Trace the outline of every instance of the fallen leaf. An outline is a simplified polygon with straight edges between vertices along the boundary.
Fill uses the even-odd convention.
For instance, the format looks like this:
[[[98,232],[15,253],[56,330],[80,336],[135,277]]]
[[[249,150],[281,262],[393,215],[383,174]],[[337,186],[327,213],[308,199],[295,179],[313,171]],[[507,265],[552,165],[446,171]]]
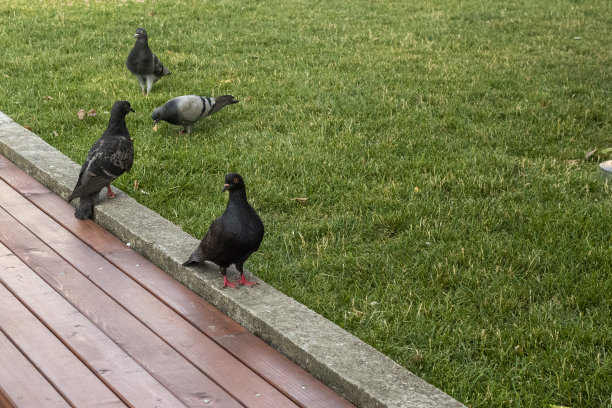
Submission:
[[[153,128],[153,131],[156,132],[157,132],[158,125],[156,123]]]
[[[88,116],[97,116],[97,113],[95,109],[90,109],[88,112]]]
[[[148,16],[151,17],[155,15],[153,14],[155,14],[153,10],[151,10],[148,12]]]
[[[590,151],[585,154],[585,159],[589,159],[593,154],[597,152],[597,149],[593,149],[595,150]]]
[[[55,131],[52,132],[54,137],[58,137],[60,135]]]
[[[296,201],[305,202],[309,199],[305,197],[298,197],[296,198],[291,198],[292,201]]]
[[[253,99],[251,97],[247,97],[245,100],[245,102],[249,102]]]
[[[30,131],[32,131],[32,128],[29,126],[24,126],[24,128]]]
[[[420,190],[418,186],[415,186],[414,189],[415,192],[419,192]]]
[[[138,180],[136,178],[134,181],[134,190],[138,190],[139,184]]]
[[[80,109],[77,115],[79,120],[83,120],[87,115],[87,113],[84,109]]]
[[[225,84],[234,82],[234,79],[228,79],[221,81],[220,84]]]
[[[50,96],[49,97],[48,95],[44,97],[49,100],[54,100],[54,98]]]

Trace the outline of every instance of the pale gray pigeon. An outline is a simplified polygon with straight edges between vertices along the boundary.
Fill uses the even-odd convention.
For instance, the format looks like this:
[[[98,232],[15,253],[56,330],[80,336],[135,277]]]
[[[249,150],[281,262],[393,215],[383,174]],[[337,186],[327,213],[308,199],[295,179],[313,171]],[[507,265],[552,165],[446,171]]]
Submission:
[[[146,86],[146,94],[148,95],[154,82],[167,75],[171,75],[170,71],[165,67],[155,54],[153,54],[148,45],[148,38],[146,30],[140,26],[135,33],[136,42],[126,61],[126,66],[138,80],[143,94],[145,93],[145,84]]]
[[[72,193],[68,198],[68,203],[76,198],[80,198],[79,204],[75,211],[76,219],[93,219],[93,210],[101,190],[106,186],[108,198],[115,196],[110,187],[110,183],[132,167],[134,156],[134,147],[124,117],[130,112],[134,112],[128,101],[116,101],[112,108],[108,126],[101,137],[94,143],[89,152],[81,169],[77,183]]]
[[[216,113],[228,104],[234,104],[240,102],[231,95],[225,95],[214,98],[195,95],[185,95],[174,98],[170,100],[162,106],[155,109],[152,114],[152,118],[154,122],[154,130],[157,130],[157,125],[160,120],[176,125],[183,125],[183,130],[182,128],[179,134],[190,133],[194,123],[201,119]]]
[[[243,265],[250,255],[259,249],[264,236],[264,224],[256,212],[250,205],[247,200],[245,184],[241,176],[236,173],[230,173],[225,176],[225,181],[222,191],[229,190],[229,199],[224,213],[213,221],[199,245],[183,265],[188,266],[206,261],[210,261],[220,266],[223,279],[223,288],[228,286],[236,289],[236,284],[251,286],[256,283],[247,280],[243,271]],[[240,280],[234,283],[227,279],[226,270],[231,264],[235,264],[237,269],[241,274]]]

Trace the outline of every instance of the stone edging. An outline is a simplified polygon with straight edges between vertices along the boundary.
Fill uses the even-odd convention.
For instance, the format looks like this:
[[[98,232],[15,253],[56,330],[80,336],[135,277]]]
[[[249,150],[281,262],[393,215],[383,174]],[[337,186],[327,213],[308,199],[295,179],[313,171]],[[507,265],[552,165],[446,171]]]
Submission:
[[[104,200],[96,206],[96,221],[105,228],[185,285],[349,400],[360,407],[427,408],[452,408],[465,406],[408,371],[373,348],[328,320],[258,279],[256,290],[222,290],[219,270],[211,266],[187,268],[180,265],[198,244],[198,240],[114,187],[117,197],[110,204]],[[0,111],[0,153],[65,199],[74,187],[80,169],[79,165]]]

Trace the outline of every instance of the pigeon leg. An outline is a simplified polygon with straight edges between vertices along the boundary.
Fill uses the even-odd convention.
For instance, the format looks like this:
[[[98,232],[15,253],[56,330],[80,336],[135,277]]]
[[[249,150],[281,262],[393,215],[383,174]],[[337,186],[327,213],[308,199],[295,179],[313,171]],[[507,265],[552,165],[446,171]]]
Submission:
[[[236,283],[249,286],[250,287],[258,283],[256,282],[248,281],[243,273],[242,275],[241,273],[241,279],[238,281]]]
[[[241,277],[239,281],[236,281],[237,284],[246,285],[250,287],[256,284],[256,282],[252,282],[247,280],[244,274],[243,270],[242,265],[236,265],[236,267],[241,274]]]
[[[236,284],[228,280],[226,274],[226,268],[222,268],[221,271],[223,276],[223,280],[224,284],[223,285],[223,289],[226,287],[231,287],[235,289],[236,289]]]
[[[138,81],[141,88],[142,94],[145,95],[145,89],[146,81],[143,77],[139,76],[137,76]]]
[[[228,280],[226,276],[224,276],[223,279],[224,279],[224,283],[223,288],[227,287],[231,287],[235,289],[236,289],[236,284]]]
[[[185,129],[183,128],[181,128],[180,132],[179,130],[179,135],[182,135],[186,133]]]
[[[154,81],[152,75],[151,77],[150,75],[146,77],[146,81],[147,91],[146,93],[148,97]]]
[[[113,198],[117,195],[111,190],[110,184],[108,184],[106,185],[107,191],[107,197],[109,198]]]

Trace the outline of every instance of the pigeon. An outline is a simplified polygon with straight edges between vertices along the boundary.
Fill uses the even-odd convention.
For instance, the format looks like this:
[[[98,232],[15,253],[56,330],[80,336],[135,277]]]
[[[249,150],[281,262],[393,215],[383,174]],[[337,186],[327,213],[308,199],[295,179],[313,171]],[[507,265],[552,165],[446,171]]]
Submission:
[[[106,186],[107,190],[107,195],[110,199],[115,196],[110,187],[110,183],[132,167],[134,156],[134,150],[133,143],[126,125],[125,116],[130,112],[134,112],[128,101],[116,101],[112,108],[108,126],[102,135],[92,146],[80,171],[77,183],[72,193],[68,198],[68,203],[76,198],[80,198],[79,204],[75,211],[76,219],[93,219],[93,209],[102,188]]]
[[[219,111],[225,106],[229,104],[234,104],[240,102],[231,95],[225,95],[214,98],[195,95],[184,95],[172,99],[162,106],[155,109],[152,114],[152,118],[154,122],[154,131],[156,131],[158,122],[162,120],[175,125],[183,125],[183,130],[182,128],[179,134],[190,133],[195,122]]]
[[[148,45],[148,38],[146,30],[140,26],[135,33],[136,42],[126,61],[126,66],[138,80],[143,94],[145,93],[145,84],[146,86],[146,95],[148,95],[154,82],[164,76],[171,75],[170,71],[165,67],[155,54],[152,53]]]
[[[206,261],[211,261],[220,266],[223,277],[223,288],[228,287],[236,288],[236,284],[251,286],[257,282],[249,282],[245,277],[242,266],[252,253],[258,250],[264,235],[264,226],[259,216],[247,201],[245,185],[241,176],[236,173],[230,173],[225,176],[225,182],[222,191],[229,190],[229,199],[224,213],[213,221],[198,247],[183,265],[188,266]],[[227,281],[226,270],[231,264],[235,264],[236,268],[241,274],[241,280],[234,282]]]

